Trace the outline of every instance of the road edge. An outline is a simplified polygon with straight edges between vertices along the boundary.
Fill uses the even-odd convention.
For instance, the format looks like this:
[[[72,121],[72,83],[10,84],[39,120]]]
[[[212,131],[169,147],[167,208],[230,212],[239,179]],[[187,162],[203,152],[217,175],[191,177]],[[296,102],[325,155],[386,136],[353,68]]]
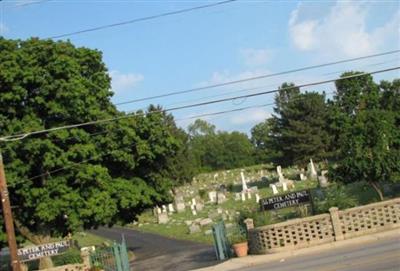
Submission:
[[[261,255],[251,255],[246,257],[240,258],[234,258],[224,262],[220,264],[209,267],[198,269],[192,271],[212,271],[216,270],[221,271],[226,271],[235,270],[239,268],[244,268],[258,265],[285,258],[289,258],[295,256],[306,255],[311,254],[317,251],[320,252],[328,250],[333,248],[337,248],[344,247],[350,245],[354,245],[372,242],[385,238],[396,237],[400,237],[400,229],[396,229],[394,230],[386,231],[364,236],[354,238],[311,247],[277,253]]]

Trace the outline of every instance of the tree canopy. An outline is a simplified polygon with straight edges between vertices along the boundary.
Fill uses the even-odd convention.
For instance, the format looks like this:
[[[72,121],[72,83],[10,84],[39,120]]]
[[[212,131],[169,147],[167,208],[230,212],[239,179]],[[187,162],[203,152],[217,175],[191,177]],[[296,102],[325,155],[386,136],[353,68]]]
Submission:
[[[110,100],[113,94],[110,90],[110,79],[100,51],[84,48],[77,48],[69,42],[33,39],[24,41],[0,39],[0,130],[2,136],[109,118],[123,117],[117,121],[80,127],[27,137],[22,140],[1,144],[6,170],[12,205],[18,207],[13,209],[19,231],[36,244],[52,236],[61,236],[77,230],[105,225],[131,222],[138,213],[158,202],[167,201],[170,196],[169,191],[176,181],[166,168],[171,167],[170,161],[177,153],[182,152],[182,148],[185,143],[171,116],[160,112],[159,108],[151,107],[145,112],[139,112],[129,117],[124,113],[117,110]]]

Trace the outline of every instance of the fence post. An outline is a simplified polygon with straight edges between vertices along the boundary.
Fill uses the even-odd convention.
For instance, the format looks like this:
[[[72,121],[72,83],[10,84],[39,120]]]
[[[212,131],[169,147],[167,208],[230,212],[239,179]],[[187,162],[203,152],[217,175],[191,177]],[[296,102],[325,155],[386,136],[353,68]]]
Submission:
[[[81,250],[80,254],[82,259],[82,263],[84,264],[86,268],[90,268],[91,267],[90,258],[90,252],[87,250]]]
[[[329,210],[332,224],[334,233],[335,235],[335,241],[337,241],[344,240],[344,236],[342,232],[342,228],[340,223],[339,214],[339,209],[336,207],[331,207]]]

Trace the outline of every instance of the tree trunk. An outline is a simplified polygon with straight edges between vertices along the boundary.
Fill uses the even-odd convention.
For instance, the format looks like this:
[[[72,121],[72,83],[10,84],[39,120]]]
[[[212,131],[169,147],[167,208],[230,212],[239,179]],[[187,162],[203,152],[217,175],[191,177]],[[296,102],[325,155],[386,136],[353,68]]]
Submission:
[[[379,186],[376,182],[370,182],[370,183],[374,189],[375,189],[378,194],[381,201],[383,201],[384,200],[383,193]]]
[[[27,239],[33,243],[33,244],[38,245],[48,243],[52,240],[50,234],[44,231],[42,234],[36,234],[31,232],[28,228],[20,224],[19,221],[15,220],[15,224],[20,233]],[[39,259],[39,270],[50,268],[54,267],[51,257],[46,257]]]

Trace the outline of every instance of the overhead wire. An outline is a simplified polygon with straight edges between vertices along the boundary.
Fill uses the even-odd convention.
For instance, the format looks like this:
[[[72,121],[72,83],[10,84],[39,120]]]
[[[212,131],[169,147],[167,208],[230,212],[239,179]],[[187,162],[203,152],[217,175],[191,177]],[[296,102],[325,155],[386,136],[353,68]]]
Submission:
[[[68,129],[92,125],[105,123],[122,119],[130,118],[134,117],[138,115],[143,115],[147,114],[143,112],[136,114],[129,114],[121,116],[99,120],[91,121],[87,122],[68,125],[35,131],[12,135],[0,137],[0,141],[5,141],[16,140],[14,139],[20,140],[27,137],[27,136],[40,134],[47,133],[59,130]],[[147,113],[168,112],[190,108],[198,107],[211,104],[214,104],[236,99],[247,98],[269,94],[277,92],[287,88],[277,88],[277,89],[249,94],[238,96],[225,98],[214,100],[193,104],[186,105],[164,109],[157,110],[153,111]],[[363,76],[370,75],[392,71],[400,69],[400,65],[395,67],[393,67],[366,73],[361,73],[338,78],[319,81],[302,84],[295,86],[300,88],[324,84],[332,82],[340,81]],[[286,89],[290,89],[294,87],[289,87]]]
[[[238,112],[256,108],[260,108],[273,105],[276,103],[274,102],[268,103],[248,106],[244,107],[221,111],[202,114],[197,115],[184,118],[177,119],[174,121],[178,121],[194,119],[205,117],[220,115],[230,113]],[[28,178],[28,180],[31,180],[48,175],[72,168],[77,166],[88,162],[93,161],[101,157],[108,156],[119,149],[115,149],[115,150],[94,156],[94,157],[78,162],[74,162],[72,165],[68,165],[64,167],[59,168],[40,174]],[[117,130],[104,131],[104,132],[89,134],[89,136],[94,135],[104,134],[116,131],[122,129],[115,129]],[[302,99],[304,97],[301,96],[293,98],[293,100]],[[136,145],[135,142],[132,147]],[[330,94],[334,92],[329,93],[324,94]],[[157,112],[160,113],[162,112]],[[73,138],[75,137],[70,137]]]
[[[227,4],[238,1],[240,0],[225,0],[227,1],[222,1],[194,7],[168,12],[163,13],[155,15],[147,16],[133,19],[116,23],[109,24],[86,29],[72,32],[53,36],[49,37],[51,39],[56,39],[80,34],[90,32],[102,30],[104,29],[116,27],[140,22],[147,21],[169,16],[180,14],[213,7]]]
[[[378,57],[386,55],[395,54],[400,52],[400,50],[394,50],[381,53],[368,55],[336,61],[315,65],[298,68],[283,71],[279,72],[266,74],[258,76],[255,76],[237,80],[234,80],[226,82],[188,89],[179,91],[175,91],[163,94],[134,99],[132,100],[116,103],[114,105],[122,105],[160,98],[195,92],[207,89],[225,86],[246,82],[256,80],[268,78],[292,73],[319,68],[340,64],[371,58]]]

